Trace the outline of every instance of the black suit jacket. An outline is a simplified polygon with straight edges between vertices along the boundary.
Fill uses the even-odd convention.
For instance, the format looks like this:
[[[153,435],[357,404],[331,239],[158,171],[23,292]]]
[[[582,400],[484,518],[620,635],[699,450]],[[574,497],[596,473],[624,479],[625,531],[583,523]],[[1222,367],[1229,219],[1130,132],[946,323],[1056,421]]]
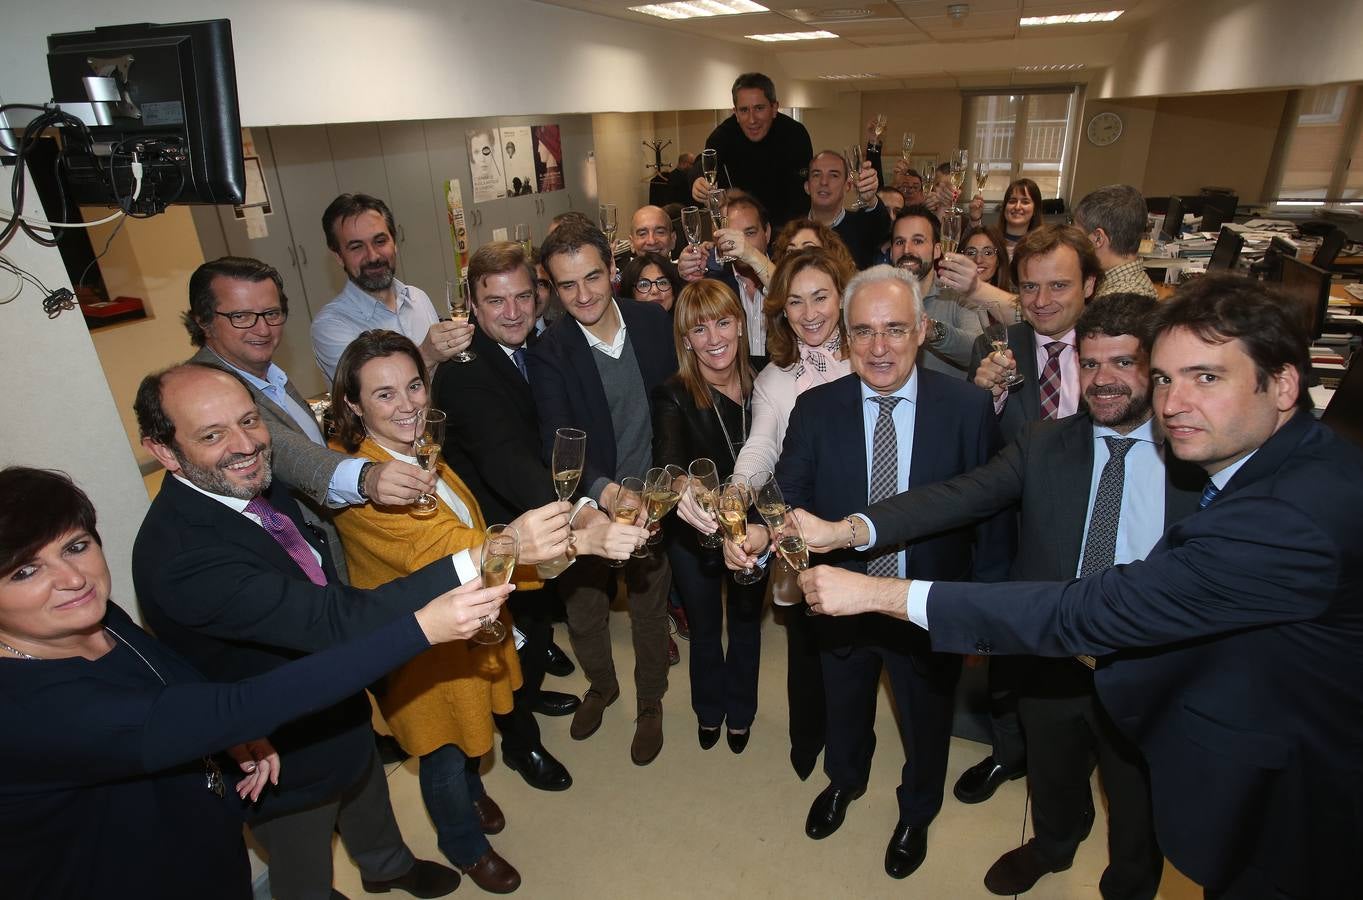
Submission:
[[[1013,354],[1019,374],[1023,376],[1024,382],[1009,390],[1004,406],[998,417],[1004,440],[1010,441],[1016,440],[1027,425],[1041,419],[1038,374],[1036,366],[1034,331],[1029,323],[1021,322],[1008,327],[1008,345]],[[976,372],[982,360],[993,350],[985,335],[981,335],[975,342],[968,371],[968,381],[973,384]]]
[[[853,374],[801,393],[791,415],[776,475],[787,503],[833,521],[867,506],[868,480],[860,379]],[[914,441],[908,483],[911,488],[943,481],[985,463],[1000,446],[998,429],[988,395],[963,381],[918,367],[918,399],[914,413]],[[1013,516],[992,516],[976,527],[966,526],[940,532],[906,545],[907,573],[914,578],[1001,580],[1006,577],[1013,546]],[[920,629],[887,622],[882,616],[819,620],[827,645],[844,648],[864,636],[880,642],[889,639],[919,653],[928,651],[926,636]],[[834,552],[817,561],[864,573],[866,556],[850,550]]]
[[[323,543],[304,521],[286,483],[276,479],[264,496],[281,512],[288,516],[320,554],[329,584],[316,587],[281,546],[264,529],[218,501],[199,493],[168,473],[140,528],[133,550],[131,571],[145,620],[160,640],[182,655],[211,680],[232,682],[268,671],[306,654],[371,631],[400,615],[419,609],[434,596],[459,585],[451,561],[441,559],[408,576],[373,590],[355,589],[338,582]],[[270,736],[287,774],[248,811],[249,818],[266,819],[332,799],[352,784],[368,764],[373,748],[368,702],[362,691],[340,703],[290,723]]]
[[[1301,411],[1258,449],[1211,506],[1173,525],[1146,560],[1063,584],[934,585],[926,611],[934,648],[962,652],[1117,655],[1095,677],[1100,698],[1116,724],[1141,748],[1149,764],[1159,845],[1176,866],[1200,883],[1219,890],[1245,874],[1264,895],[1327,898],[1355,897],[1363,872],[1363,641],[1363,547],[1358,540],[1357,515],[1363,504],[1363,455]]]
[[[475,331],[472,348],[477,358],[466,364],[441,365],[437,370],[433,387],[433,403],[448,415],[443,455],[446,461],[472,491],[487,522],[508,522],[530,509],[549,503],[556,498],[549,469],[541,457],[538,418],[530,386],[501,346],[479,328]]]
[[[616,479],[616,447],[614,427],[601,377],[581,328],[571,316],[565,316],[544,332],[529,354],[528,366],[532,393],[538,411],[542,462],[550,459],[555,431],[561,427],[575,427],[587,432],[586,460],[580,484],[585,493],[598,478]],[[622,299],[616,300],[641,373],[645,391],[638,414],[649,415],[648,394],[678,370],[670,316],[658,304]]]

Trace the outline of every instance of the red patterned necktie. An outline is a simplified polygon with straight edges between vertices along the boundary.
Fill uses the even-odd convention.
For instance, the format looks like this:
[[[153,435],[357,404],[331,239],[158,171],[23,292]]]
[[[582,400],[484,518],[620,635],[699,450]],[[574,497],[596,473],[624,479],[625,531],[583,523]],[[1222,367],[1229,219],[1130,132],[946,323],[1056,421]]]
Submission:
[[[271,505],[262,497],[258,496],[247,504],[246,511],[259,517],[264,528],[270,535],[300,567],[312,583],[318,586],[324,586],[328,583],[324,571],[314,556],[311,548],[301,534],[294,522]]]
[[[1061,388],[1061,376],[1059,356],[1066,346],[1063,342],[1053,341],[1042,345],[1049,355],[1044,364],[1039,385],[1041,418],[1046,419],[1056,419],[1059,411]]]

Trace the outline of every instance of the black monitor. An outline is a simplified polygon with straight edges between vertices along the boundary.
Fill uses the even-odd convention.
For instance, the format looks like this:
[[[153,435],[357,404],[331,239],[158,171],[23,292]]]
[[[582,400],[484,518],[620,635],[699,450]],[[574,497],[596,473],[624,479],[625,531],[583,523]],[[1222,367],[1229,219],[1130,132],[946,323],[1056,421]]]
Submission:
[[[1174,241],[1180,240],[1183,215],[1183,204],[1181,198],[1172,195],[1167,203],[1165,218],[1160,234],[1167,240]]]
[[[230,21],[223,19],[175,24],[136,24],[95,28],[91,31],[48,36],[48,64],[54,102],[65,107],[87,107],[88,143],[68,132],[62,157],[67,188],[78,203],[118,205],[139,213],[159,212],[172,203],[243,203],[245,182]],[[134,151],[145,167],[138,202],[130,203],[134,187],[132,164]]]
[[[1345,438],[1363,448],[1363,352],[1356,352],[1351,359],[1335,391],[1321,416],[1321,421]]]
[[[1324,236],[1312,260],[1313,265],[1327,270],[1331,269],[1340,253],[1347,242],[1347,236],[1344,231],[1339,228],[1335,228]]]
[[[1314,340],[1321,337],[1328,303],[1331,280],[1329,272],[1291,256],[1283,256],[1281,263],[1281,291],[1291,300],[1310,339]]]
[[[1222,227],[1218,239],[1207,266],[1207,272],[1222,271],[1230,271],[1234,269],[1244,244],[1244,237],[1227,227]]]
[[[1223,210],[1217,207],[1210,205],[1205,205],[1203,211],[1199,228],[1203,232],[1215,232],[1220,230],[1227,218]]]

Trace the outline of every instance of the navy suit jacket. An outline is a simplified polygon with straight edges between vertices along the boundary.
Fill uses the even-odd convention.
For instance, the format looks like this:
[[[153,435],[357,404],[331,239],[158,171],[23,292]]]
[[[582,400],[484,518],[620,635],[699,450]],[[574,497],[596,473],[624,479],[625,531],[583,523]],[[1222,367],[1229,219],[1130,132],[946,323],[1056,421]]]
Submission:
[[[559,427],[574,427],[587,432],[586,460],[580,483],[584,492],[599,478],[616,479],[616,444],[614,427],[601,376],[581,328],[570,315],[565,315],[545,332],[529,353],[528,364],[532,393],[539,415],[542,461],[549,463],[555,432]],[[616,298],[646,391],[640,399],[639,416],[650,416],[649,395],[678,369],[670,315],[657,304]]]
[[[269,671],[292,660],[371,631],[401,615],[411,613],[459,583],[451,561],[442,558],[408,576],[373,590],[360,590],[338,582],[328,554],[312,528],[305,523],[288,484],[276,478],[264,497],[298,526],[301,534],[320,552],[329,584],[316,587],[284,549],[262,528],[216,500],[201,494],[168,473],[139,530],[131,556],[134,582],[146,623],[162,642],[182,655],[212,681],[233,682]],[[335,798],[365,771],[373,750],[369,703],[361,691],[339,703],[289,723],[270,736],[287,775],[244,814],[263,820]]]
[[[1300,411],[1250,457],[1211,506],[1173,525],[1146,560],[1063,584],[934,585],[926,612],[934,649],[962,652],[1117,655],[1095,675],[1100,698],[1116,724],[1142,749],[1150,768],[1156,829],[1161,848],[1180,870],[1214,890],[1238,883],[1292,897],[1356,897],[1363,871],[1363,544],[1358,539],[1358,510],[1363,507],[1363,453]]]
[[[801,393],[792,412],[776,474],[787,503],[833,521],[867,507],[868,479],[860,378],[853,374]],[[1002,443],[988,394],[963,381],[918,367],[918,398],[914,414],[914,440],[908,483],[910,488],[942,481],[986,463]],[[1006,578],[1013,547],[1013,515],[992,516],[976,527],[966,526],[934,534],[906,546],[908,575],[917,578],[1000,580]],[[921,629],[891,627],[882,616],[819,620],[827,646],[847,647],[863,636],[880,640],[892,634],[914,651],[928,652],[927,640]],[[864,573],[867,556],[847,549],[829,554],[811,564],[831,564]]]

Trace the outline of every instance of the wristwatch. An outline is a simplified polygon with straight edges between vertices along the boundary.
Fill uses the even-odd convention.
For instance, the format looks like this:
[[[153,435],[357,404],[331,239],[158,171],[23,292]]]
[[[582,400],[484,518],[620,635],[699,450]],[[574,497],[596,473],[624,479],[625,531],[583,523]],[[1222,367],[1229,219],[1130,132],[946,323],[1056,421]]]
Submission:
[[[356,490],[361,499],[366,502],[370,501],[365,486],[367,475],[371,468],[378,464],[371,460],[364,463],[359,471]]]
[[[934,345],[941,342],[946,337],[947,329],[944,323],[938,320],[933,320],[931,333],[928,338],[928,342]]]

